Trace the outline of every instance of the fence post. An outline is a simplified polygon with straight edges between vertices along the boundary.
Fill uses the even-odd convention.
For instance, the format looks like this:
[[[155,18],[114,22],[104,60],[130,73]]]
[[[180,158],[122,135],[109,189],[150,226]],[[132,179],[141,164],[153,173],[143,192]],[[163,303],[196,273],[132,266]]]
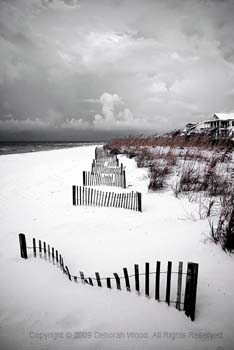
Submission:
[[[43,245],[44,257],[46,260],[46,242],[43,242]]]
[[[126,174],[124,169],[121,176],[122,178],[123,176],[123,188],[126,188]]]
[[[136,264],[134,265],[135,277],[135,287],[138,294],[140,294],[139,278],[139,268],[138,264]]]
[[[73,205],[76,205],[76,187],[74,186],[72,186],[73,192]]]
[[[145,264],[145,296],[149,298],[149,264],[147,261]]]
[[[138,206],[138,211],[142,212],[142,194],[139,192],[137,192],[137,196]]]
[[[86,186],[86,175],[85,177],[86,173],[85,170],[84,172],[83,170],[83,186]]]
[[[170,298],[171,282],[171,276],[172,262],[170,261],[168,261],[167,276],[166,294],[166,302],[169,306],[170,304]]]
[[[124,275],[125,279],[126,287],[127,291],[131,292],[129,291],[131,291],[129,277],[127,268],[123,268]]]
[[[122,290],[121,289],[120,279],[117,273],[113,273],[116,281],[116,285],[118,290]]]
[[[34,257],[36,257],[36,240],[37,239],[33,238],[33,247]]]
[[[191,318],[192,321],[194,321],[195,317],[196,295],[197,289],[198,265],[199,264],[189,262],[187,266],[186,286],[185,290],[184,309],[186,316]]]
[[[177,296],[176,305],[176,309],[180,310],[181,296],[182,277],[183,266],[183,262],[179,262],[178,273],[177,290]]]
[[[21,258],[27,259],[28,258],[27,253],[26,237],[25,236],[23,233],[20,233],[19,236],[20,250]]]
[[[156,279],[155,294],[155,299],[159,301],[160,297],[160,268],[161,262],[159,261],[157,261],[156,266]]]

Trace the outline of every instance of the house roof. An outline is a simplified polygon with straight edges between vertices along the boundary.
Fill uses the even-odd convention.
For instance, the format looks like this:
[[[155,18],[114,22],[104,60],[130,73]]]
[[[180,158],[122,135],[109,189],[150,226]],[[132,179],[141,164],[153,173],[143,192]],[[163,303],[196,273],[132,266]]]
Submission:
[[[234,112],[230,113],[216,113],[215,112],[214,117],[216,116],[219,120],[227,120],[234,119]]]

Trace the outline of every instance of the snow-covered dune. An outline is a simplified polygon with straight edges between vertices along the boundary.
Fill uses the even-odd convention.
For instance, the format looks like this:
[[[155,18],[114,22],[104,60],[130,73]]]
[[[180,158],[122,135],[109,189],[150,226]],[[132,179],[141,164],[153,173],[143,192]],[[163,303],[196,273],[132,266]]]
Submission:
[[[209,225],[207,220],[191,220],[192,215],[198,210],[197,204],[191,203],[186,199],[176,199],[170,189],[156,193],[148,193],[147,187],[148,181],[146,169],[138,169],[134,161],[123,156],[118,156],[126,168],[127,189],[122,191],[142,191],[143,213],[116,208],[76,207],[72,205],[72,185],[82,185],[82,170],[90,170],[95,146],[80,147],[53,151],[0,156],[0,222],[1,226],[0,261],[1,278],[0,299],[0,348],[5,350],[22,349],[187,349],[232,349],[234,311],[234,263],[233,257],[226,254],[208,240]],[[165,268],[168,260],[172,260],[174,272],[177,268],[179,260],[184,262],[184,273],[188,261],[199,263],[196,320],[192,323],[184,314],[163,303],[155,302],[152,294],[150,299],[131,293],[71,283],[61,271],[50,263],[42,259],[30,257],[26,260],[20,259],[18,237],[19,232],[25,233],[28,245],[32,245],[32,237],[48,242],[61,252],[73,275],[81,271],[92,277],[97,270],[103,277],[115,272],[121,273],[123,267],[127,267],[132,273],[134,264],[138,263],[142,272],[146,261],[150,263],[150,269],[155,269],[155,261],[160,260]],[[110,190],[106,186],[99,189]],[[154,285],[152,277],[150,285]]]

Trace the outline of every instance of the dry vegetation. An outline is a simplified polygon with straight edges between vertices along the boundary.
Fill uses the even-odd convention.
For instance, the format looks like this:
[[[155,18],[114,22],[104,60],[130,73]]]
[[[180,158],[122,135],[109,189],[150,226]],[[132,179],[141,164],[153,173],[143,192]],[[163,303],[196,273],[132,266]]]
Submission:
[[[130,158],[134,157],[138,167],[147,167],[149,172],[149,183],[148,187],[149,191],[156,191],[168,187],[169,174],[173,181],[171,186],[176,197],[179,198],[186,195],[191,200],[199,202],[200,214],[201,219],[209,217],[211,230],[210,235],[213,241],[220,244],[225,251],[234,252],[234,188],[232,183],[233,173],[233,164],[232,160],[233,146],[233,142],[228,139],[223,139],[217,140],[207,136],[198,135],[189,137],[181,136],[176,133],[172,133],[168,135],[147,137],[140,136],[112,140],[106,147],[110,149],[113,153],[122,153],[127,154]],[[216,226],[211,219],[214,208],[217,214],[217,201],[219,204],[219,217]]]

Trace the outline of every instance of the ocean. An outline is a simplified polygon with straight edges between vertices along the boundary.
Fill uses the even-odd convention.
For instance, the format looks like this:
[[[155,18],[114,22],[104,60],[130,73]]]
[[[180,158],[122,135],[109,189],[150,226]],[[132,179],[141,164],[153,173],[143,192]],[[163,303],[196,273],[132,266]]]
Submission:
[[[2,155],[24,153],[43,151],[53,150],[65,148],[78,147],[89,145],[99,144],[103,144],[103,142],[55,142],[51,141],[47,142],[29,141],[15,141],[13,142],[0,142],[0,155]]]

